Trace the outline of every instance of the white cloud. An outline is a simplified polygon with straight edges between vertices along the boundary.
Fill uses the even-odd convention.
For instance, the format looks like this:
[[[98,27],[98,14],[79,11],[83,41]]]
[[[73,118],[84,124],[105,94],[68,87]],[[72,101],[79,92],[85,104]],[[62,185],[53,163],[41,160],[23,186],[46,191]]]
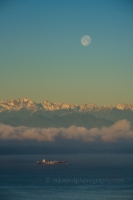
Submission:
[[[87,129],[83,127],[70,126],[69,128],[34,128],[21,126],[17,127],[13,127],[8,125],[2,124],[0,124],[0,139],[3,140],[15,140],[13,139],[20,140],[27,140],[48,141],[54,141],[58,138],[57,137],[65,139],[71,139],[80,140],[88,142],[95,141],[102,141],[107,142],[118,141],[121,139],[133,139],[133,131],[131,131],[131,129],[130,122],[126,120],[119,120],[113,125],[109,127],[97,128]]]

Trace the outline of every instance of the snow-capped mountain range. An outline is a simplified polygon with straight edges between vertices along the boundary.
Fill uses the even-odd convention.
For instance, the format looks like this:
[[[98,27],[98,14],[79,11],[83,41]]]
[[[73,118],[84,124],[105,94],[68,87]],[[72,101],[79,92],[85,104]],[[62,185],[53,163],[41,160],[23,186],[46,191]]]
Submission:
[[[119,120],[123,120],[124,119],[128,120],[131,124],[133,129],[133,105],[129,104],[119,104],[115,106],[98,106],[94,104],[83,104],[85,105],[62,103],[52,103],[48,101],[44,101],[41,103],[37,103],[27,98],[23,98],[21,99],[13,99],[5,101],[0,101],[0,123],[9,125],[14,126],[40,127],[46,128],[51,127],[69,127],[73,125],[81,127],[90,128],[98,128],[111,126],[111,125]]]
[[[133,111],[133,104],[118,104],[115,106],[98,106],[94,104],[86,104],[82,105],[76,104],[70,104],[62,102],[56,103],[52,103],[48,101],[44,101],[41,103],[36,103],[33,101],[27,98],[24,98],[20,99],[13,99],[5,101],[0,101],[0,112],[7,111],[18,111],[22,109],[24,109],[35,112],[40,110],[43,111],[49,111],[66,110],[71,110],[81,112],[96,112],[103,111],[107,112],[113,110],[111,109],[125,110],[129,110]]]

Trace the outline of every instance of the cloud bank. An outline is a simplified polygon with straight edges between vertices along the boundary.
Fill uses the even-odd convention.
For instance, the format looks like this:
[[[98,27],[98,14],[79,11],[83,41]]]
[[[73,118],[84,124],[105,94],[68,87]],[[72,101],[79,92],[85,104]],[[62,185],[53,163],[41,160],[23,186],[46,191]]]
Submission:
[[[68,139],[79,140],[87,142],[99,141],[108,142],[112,142],[121,140],[126,139],[126,140],[133,139],[133,132],[131,128],[130,122],[124,119],[125,120],[120,120],[116,122],[116,123],[109,127],[97,128],[87,129],[83,127],[70,126],[69,128],[34,128],[21,126],[17,127],[13,127],[8,125],[2,124],[0,124],[0,140],[30,140],[43,141],[47,141],[51,142],[56,140],[59,138],[64,139]]]

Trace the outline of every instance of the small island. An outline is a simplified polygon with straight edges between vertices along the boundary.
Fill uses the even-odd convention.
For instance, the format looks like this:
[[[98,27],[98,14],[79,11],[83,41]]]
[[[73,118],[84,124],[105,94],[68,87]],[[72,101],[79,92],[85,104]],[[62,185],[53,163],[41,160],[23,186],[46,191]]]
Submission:
[[[47,161],[44,159],[41,160],[43,161],[37,161],[36,164],[41,165],[49,165],[62,164],[67,164],[67,162],[65,161]]]

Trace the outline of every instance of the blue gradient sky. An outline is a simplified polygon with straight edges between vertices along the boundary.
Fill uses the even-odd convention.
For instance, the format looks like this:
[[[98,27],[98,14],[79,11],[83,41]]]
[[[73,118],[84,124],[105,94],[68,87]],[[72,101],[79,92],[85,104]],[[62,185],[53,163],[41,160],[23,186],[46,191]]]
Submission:
[[[60,102],[77,103],[81,104],[88,103],[94,103],[100,105],[108,104],[113,105],[119,103],[133,103],[133,11],[133,2],[129,0],[68,0],[20,0],[6,1],[1,0],[0,3],[0,100],[27,97],[37,102],[48,100],[52,102]],[[92,40],[91,44],[86,47],[82,46],[80,40],[83,35],[89,35]]]

